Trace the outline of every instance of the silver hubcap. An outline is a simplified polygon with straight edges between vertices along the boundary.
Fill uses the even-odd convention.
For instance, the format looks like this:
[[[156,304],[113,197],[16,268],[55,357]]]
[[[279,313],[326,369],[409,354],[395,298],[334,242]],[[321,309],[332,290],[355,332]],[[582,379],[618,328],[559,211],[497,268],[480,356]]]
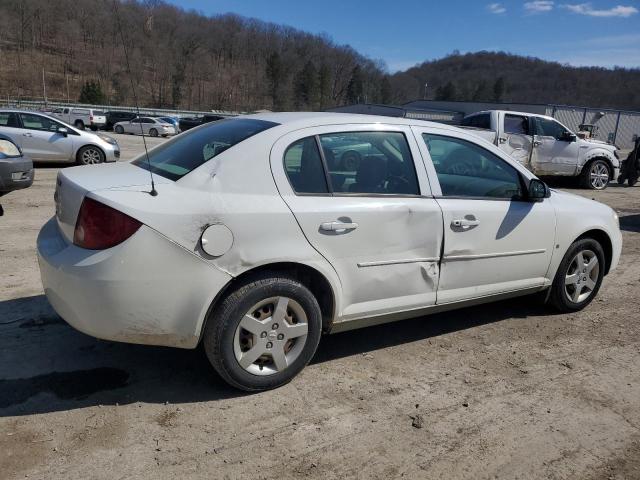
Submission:
[[[591,167],[590,174],[590,183],[594,189],[602,189],[606,187],[609,181],[609,172],[607,167],[603,164],[598,162]]]
[[[308,332],[308,326],[307,317],[301,305],[294,300],[286,297],[272,297],[264,300],[255,305],[244,315],[237,328],[234,337],[234,354],[240,366],[247,371],[256,375],[270,375],[283,371],[297,359],[304,348]]]
[[[91,148],[92,149],[87,149],[82,153],[82,157],[83,163],[88,164],[96,164],[101,162],[100,152],[96,150]]]
[[[599,274],[599,262],[595,253],[590,250],[583,250],[576,254],[569,266],[565,279],[565,293],[568,299],[576,304],[584,301],[592,295],[597,283]]]

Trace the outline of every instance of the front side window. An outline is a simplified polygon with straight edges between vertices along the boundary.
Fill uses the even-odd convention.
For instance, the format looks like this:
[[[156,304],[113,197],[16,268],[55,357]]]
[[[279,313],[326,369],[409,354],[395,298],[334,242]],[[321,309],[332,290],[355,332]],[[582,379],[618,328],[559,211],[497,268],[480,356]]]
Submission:
[[[155,121],[153,119],[149,118],[142,118],[140,123],[151,124],[155,123]]]
[[[135,165],[148,170],[150,168],[152,172],[172,180],[178,180],[216,156],[243,141],[278,124],[273,122],[246,118],[238,118],[207,124],[190,130],[164,143],[150,151],[148,155],[149,159],[143,154],[132,162]]]
[[[568,134],[568,130],[556,121],[539,117],[535,117],[534,120],[535,125],[536,135],[543,136],[552,137],[558,140],[565,140]]]
[[[22,113],[21,117],[23,125],[23,128],[28,129],[45,131],[52,132],[56,132],[58,128],[63,127],[63,125],[49,118],[34,114]]]
[[[456,138],[430,134],[423,134],[423,138],[426,144],[437,174],[438,179],[444,197],[463,197],[517,200],[523,198],[523,190],[520,176],[516,169],[500,158],[487,150],[471,142]]]
[[[516,115],[506,114],[504,122],[504,129],[505,133],[512,134],[529,135],[529,122],[527,117],[520,116]]]

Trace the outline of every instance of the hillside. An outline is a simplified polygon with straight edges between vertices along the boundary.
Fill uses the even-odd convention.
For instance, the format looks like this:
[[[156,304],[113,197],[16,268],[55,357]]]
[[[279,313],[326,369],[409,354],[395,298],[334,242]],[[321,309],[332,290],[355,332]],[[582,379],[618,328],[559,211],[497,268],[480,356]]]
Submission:
[[[461,55],[454,54],[438,60],[427,62],[391,76],[391,82],[394,102],[401,103],[424,96],[424,83],[428,83],[428,99],[491,101],[567,104],[640,110],[640,69],[608,69],[593,67],[573,67],[530,57],[523,57],[500,52],[478,52]]]
[[[349,46],[337,45],[324,36],[313,35],[291,28],[231,15],[209,17],[173,6],[158,0],[134,1],[90,0],[4,0],[0,2],[0,98],[43,97],[42,78],[44,72],[49,99],[78,101],[84,82],[97,82],[104,103],[133,104],[133,98],[115,8],[118,8],[134,81],[141,106],[192,109],[252,110],[265,108],[278,110],[301,109],[322,109],[336,105],[361,101],[384,102],[391,98],[386,76],[377,64],[357,53]]]

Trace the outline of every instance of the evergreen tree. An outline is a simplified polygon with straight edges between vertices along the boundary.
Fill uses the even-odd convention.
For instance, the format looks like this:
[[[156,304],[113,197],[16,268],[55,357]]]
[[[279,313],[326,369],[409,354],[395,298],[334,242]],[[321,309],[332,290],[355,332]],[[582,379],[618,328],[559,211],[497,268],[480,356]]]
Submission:
[[[364,85],[362,72],[359,66],[356,66],[352,72],[351,78],[347,87],[347,104],[354,104],[364,102]]]
[[[311,110],[315,109],[318,102],[319,94],[319,89],[318,72],[313,62],[309,60],[296,76],[294,87],[294,100],[296,109],[306,109]]]
[[[101,88],[99,83],[92,80],[90,81],[86,81],[83,86],[78,101],[85,104],[102,104],[104,101],[104,95]]]
[[[445,101],[456,100],[457,94],[455,85],[449,80],[445,85],[437,88],[436,93],[436,100],[441,100]]]
[[[493,88],[494,98],[492,99],[496,102],[501,102],[503,99],[503,97],[505,89],[505,80],[503,76],[500,76],[496,81]]]

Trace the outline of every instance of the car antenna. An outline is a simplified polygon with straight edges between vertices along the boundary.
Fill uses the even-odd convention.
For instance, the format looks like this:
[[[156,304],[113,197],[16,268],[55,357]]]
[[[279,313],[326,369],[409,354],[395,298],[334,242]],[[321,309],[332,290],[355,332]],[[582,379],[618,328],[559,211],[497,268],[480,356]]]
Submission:
[[[124,37],[119,14],[118,5],[118,0],[113,0],[114,10],[120,36],[122,43],[125,56],[126,65],[131,87],[137,114],[140,120],[140,111],[135,88],[131,72],[129,58],[126,43]],[[152,196],[157,197],[158,193],[155,188],[152,166],[150,162],[146,140],[143,129],[142,122],[139,122],[142,137],[151,181],[151,189],[148,193]]]

